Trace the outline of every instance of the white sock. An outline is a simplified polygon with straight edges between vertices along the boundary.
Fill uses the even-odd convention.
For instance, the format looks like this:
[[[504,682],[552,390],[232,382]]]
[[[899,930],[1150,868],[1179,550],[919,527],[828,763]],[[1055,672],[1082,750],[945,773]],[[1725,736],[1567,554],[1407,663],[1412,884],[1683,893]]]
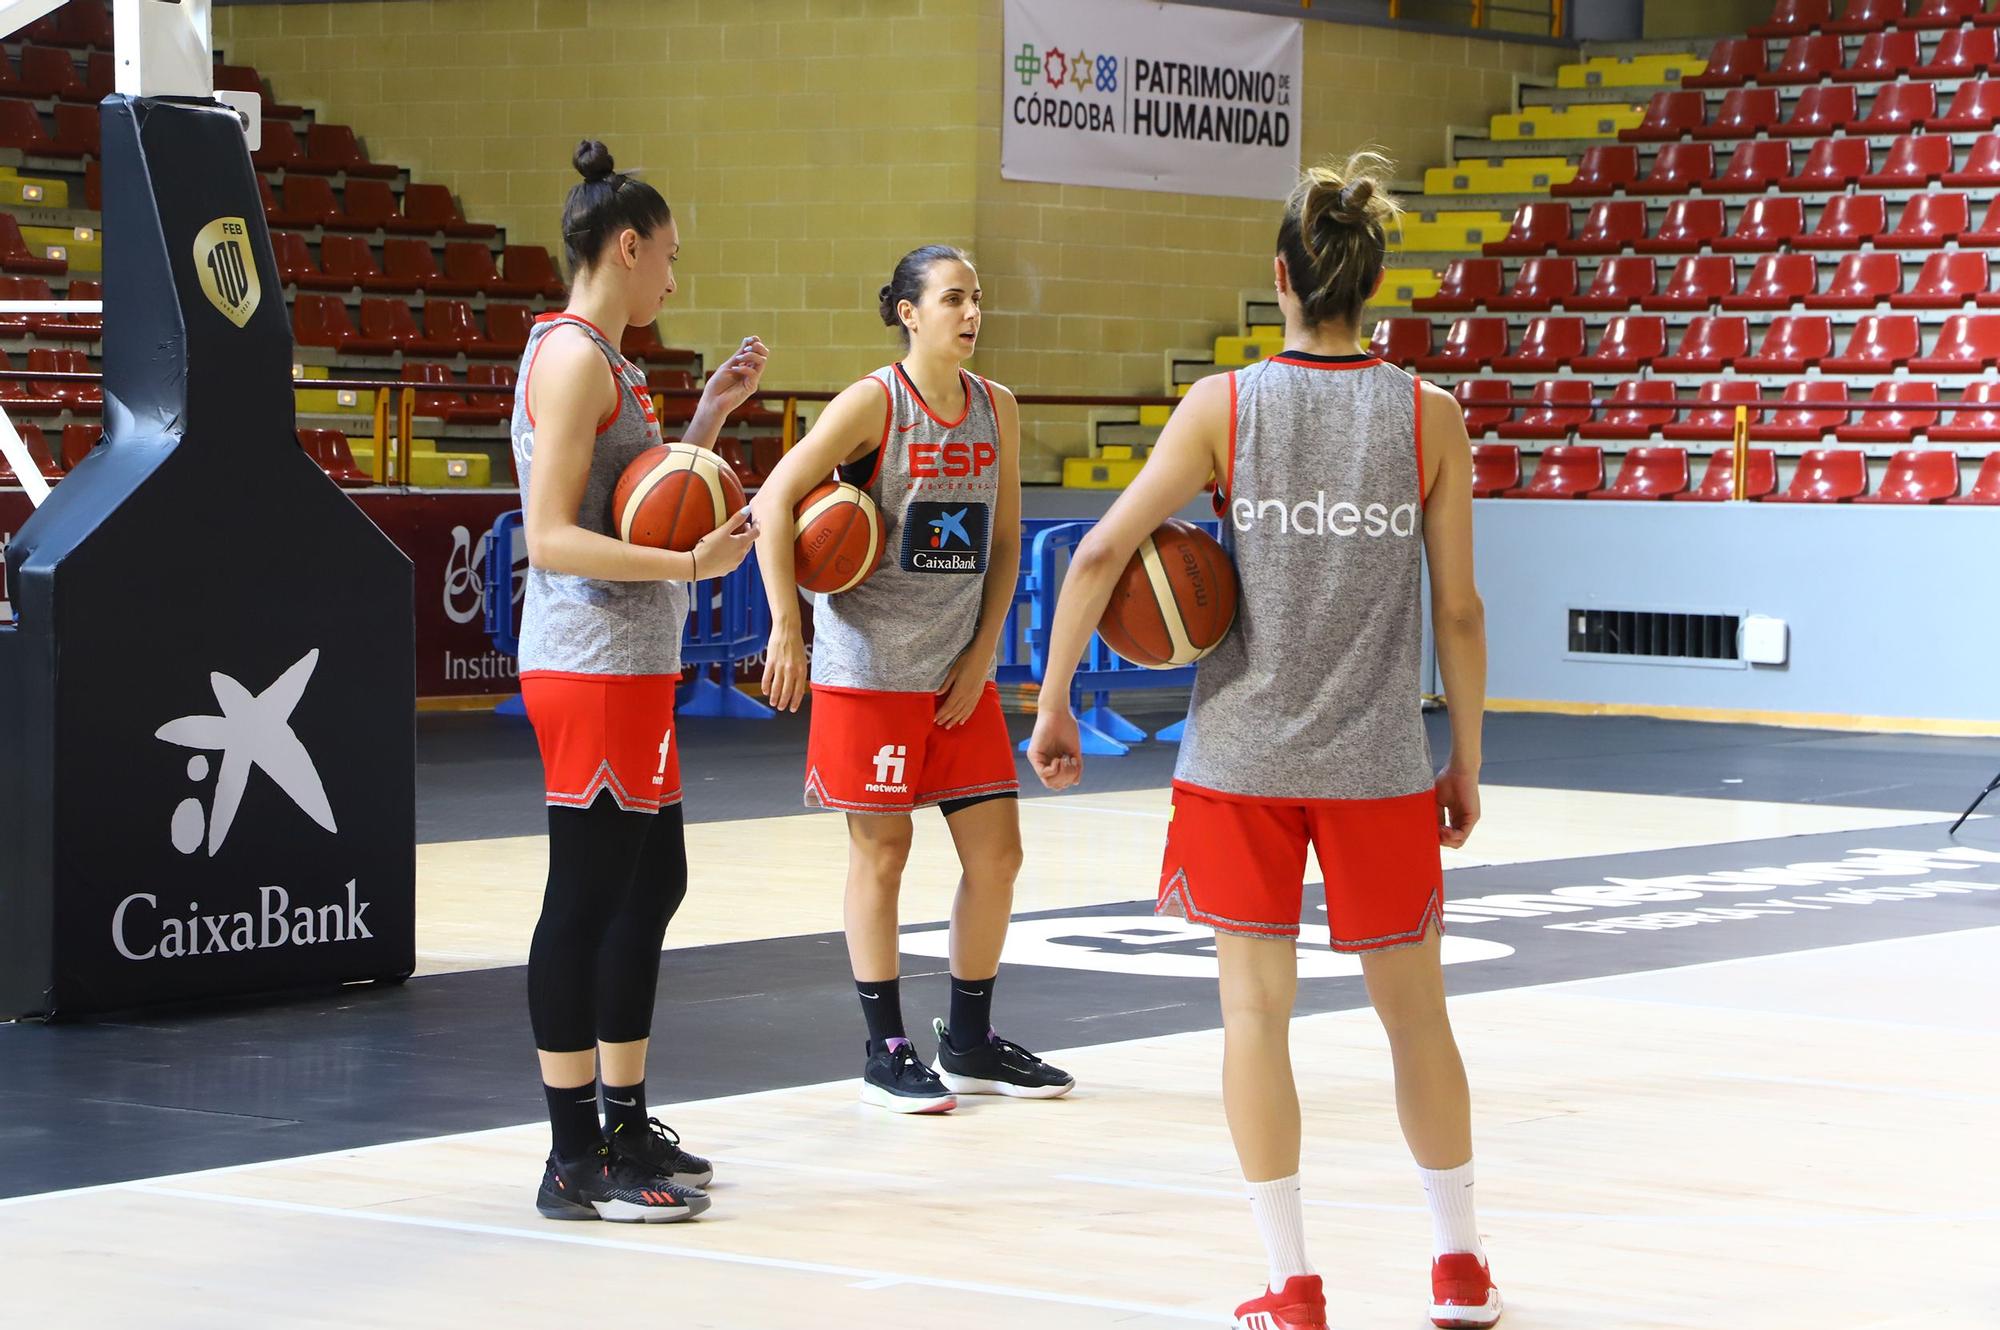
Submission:
[[[1452,1253],[1469,1253],[1484,1259],[1474,1211],[1474,1177],[1472,1161],[1446,1171],[1418,1168],[1432,1224],[1434,1257]]]
[[[1279,1292],[1290,1277],[1315,1273],[1305,1251],[1300,1175],[1296,1174],[1265,1182],[1248,1182],[1247,1187],[1254,1219],[1267,1252],[1270,1289]]]

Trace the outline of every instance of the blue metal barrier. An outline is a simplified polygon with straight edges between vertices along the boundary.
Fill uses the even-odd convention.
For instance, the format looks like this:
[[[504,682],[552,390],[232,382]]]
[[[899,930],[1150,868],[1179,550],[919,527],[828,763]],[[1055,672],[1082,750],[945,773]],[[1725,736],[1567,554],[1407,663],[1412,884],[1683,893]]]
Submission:
[[[513,553],[516,533],[523,526],[524,512],[518,509],[501,513],[493,525],[486,547],[482,583],[484,627],[497,652],[518,658],[519,638],[513,610]],[[525,706],[521,696],[518,692],[496,705],[496,715],[525,716]]]

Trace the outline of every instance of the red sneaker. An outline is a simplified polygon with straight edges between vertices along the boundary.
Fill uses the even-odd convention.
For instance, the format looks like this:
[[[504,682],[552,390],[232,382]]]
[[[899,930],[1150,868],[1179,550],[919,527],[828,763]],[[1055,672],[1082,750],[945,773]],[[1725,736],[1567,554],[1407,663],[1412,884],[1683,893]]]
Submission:
[[[1234,1330],[1327,1330],[1325,1302],[1321,1278],[1315,1274],[1289,1277],[1281,1291],[1272,1292],[1267,1289],[1262,1295],[1243,1304],[1235,1310]]]
[[[1434,1325],[1449,1330],[1467,1330],[1495,1325],[1502,1315],[1501,1293],[1493,1283],[1487,1262],[1471,1253],[1453,1253],[1435,1259],[1432,1272],[1433,1298],[1430,1314]]]

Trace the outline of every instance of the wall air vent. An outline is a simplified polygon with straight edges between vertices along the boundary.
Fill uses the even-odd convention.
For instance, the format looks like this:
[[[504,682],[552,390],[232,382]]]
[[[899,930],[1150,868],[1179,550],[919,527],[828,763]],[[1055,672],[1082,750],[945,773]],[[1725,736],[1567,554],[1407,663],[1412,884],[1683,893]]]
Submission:
[[[1590,608],[1572,608],[1568,613],[1568,652],[1574,655],[1662,661],[1738,662],[1740,616],[1736,614]]]

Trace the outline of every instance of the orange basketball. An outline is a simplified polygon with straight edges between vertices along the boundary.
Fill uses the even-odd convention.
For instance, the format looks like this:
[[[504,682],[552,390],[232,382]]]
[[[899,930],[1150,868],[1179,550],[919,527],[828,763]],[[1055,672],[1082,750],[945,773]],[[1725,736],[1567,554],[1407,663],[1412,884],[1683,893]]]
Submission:
[[[645,449],[626,467],[613,491],[611,518],[615,534],[629,543],[684,552],[692,551],[699,541],[722,525],[746,504],[745,492],[731,465],[717,454],[679,441]]]
[[[795,509],[795,577],[798,587],[809,592],[838,593],[855,589],[875,571],[883,551],[882,523],[876,505],[865,491],[849,483],[829,481],[811,490]]]
[[[1097,630],[1108,646],[1124,659],[1149,668],[1172,668],[1190,665],[1212,652],[1231,628],[1237,609],[1238,589],[1234,567],[1221,544],[1195,525],[1172,518],[1144,540],[1120,576]]]

